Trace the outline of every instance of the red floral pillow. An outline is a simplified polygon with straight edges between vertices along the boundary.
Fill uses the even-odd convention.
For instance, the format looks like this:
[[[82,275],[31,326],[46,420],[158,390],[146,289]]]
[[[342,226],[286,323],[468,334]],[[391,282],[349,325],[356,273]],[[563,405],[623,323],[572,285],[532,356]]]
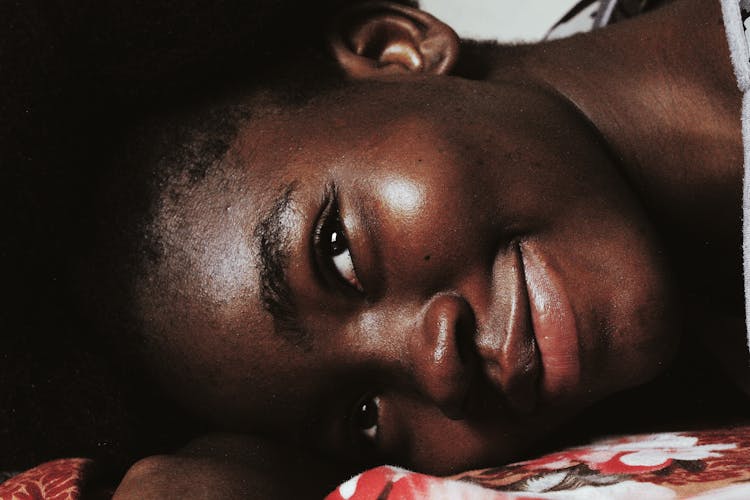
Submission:
[[[608,439],[506,466],[467,472],[450,478],[440,478],[413,473],[402,469],[386,466],[370,470],[345,482],[328,496],[327,500],[401,499],[455,499],[468,498],[484,500],[555,498],[658,499],[690,498],[695,499],[729,499],[750,498],[750,427],[736,427],[719,430],[649,434]]]
[[[45,463],[11,478],[0,484],[0,500],[76,500],[80,498],[84,479],[90,468],[91,460],[74,458],[72,459],[63,459]]]

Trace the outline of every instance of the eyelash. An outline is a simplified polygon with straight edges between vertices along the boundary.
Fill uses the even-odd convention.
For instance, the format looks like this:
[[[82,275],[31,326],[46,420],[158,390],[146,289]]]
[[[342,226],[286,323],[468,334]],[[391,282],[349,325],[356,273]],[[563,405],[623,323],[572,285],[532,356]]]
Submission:
[[[330,189],[327,202],[316,227],[314,237],[314,248],[320,263],[341,282],[359,292],[363,292],[363,288],[357,276],[347,237],[340,216],[338,201],[335,189]]]

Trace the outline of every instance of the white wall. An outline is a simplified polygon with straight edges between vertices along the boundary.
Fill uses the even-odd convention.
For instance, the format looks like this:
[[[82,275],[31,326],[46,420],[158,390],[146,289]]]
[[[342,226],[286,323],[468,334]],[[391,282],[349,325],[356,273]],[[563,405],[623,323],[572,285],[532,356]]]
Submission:
[[[552,25],[576,4],[579,0],[419,0],[420,7],[452,26],[461,37],[484,40],[495,39],[501,41],[535,41],[540,39]]]

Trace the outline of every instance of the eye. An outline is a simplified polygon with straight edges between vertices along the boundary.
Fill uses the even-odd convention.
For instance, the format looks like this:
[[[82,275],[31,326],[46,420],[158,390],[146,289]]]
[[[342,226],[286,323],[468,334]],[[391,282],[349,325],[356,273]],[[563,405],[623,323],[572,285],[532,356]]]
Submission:
[[[352,418],[353,427],[355,432],[359,438],[364,437],[367,442],[372,444],[376,443],[379,430],[380,397],[375,396],[367,396],[359,401],[356,406]]]
[[[362,288],[357,277],[351,255],[347,239],[340,227],[340,222],[336,225],[339,226],[337,230],[331,231],[330,235],[329,252],[334,268],[343,279],[362,292]]]
[[[335,196],[325,210],[322,216],[322,223],[316,231],[316,245],[324,262],[336,275],[350,286],[361,292],[363,288],[357,276],[351,254],[350,246],[342,224],[337,201]]]

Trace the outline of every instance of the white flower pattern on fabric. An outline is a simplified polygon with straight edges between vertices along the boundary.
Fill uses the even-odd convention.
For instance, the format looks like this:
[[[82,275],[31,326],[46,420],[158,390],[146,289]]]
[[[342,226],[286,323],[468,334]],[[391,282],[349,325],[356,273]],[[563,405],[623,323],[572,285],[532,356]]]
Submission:
[[[503,500],[561,498],[621,500],[640,498],[652,500],[682,498],[669,484],[661,484],[653,478],[667,477],[681,470],[692,474],[705,468],[707,459],[726,460],[725,452],[735,454],[735,461],[744,469],[750,449],[741,447],[735,442],[701,441],[701,433],[691,435],[684,433],[669,432],[607,439],[585,446],[568,449],[532,460],[512,464],[500,469],[488,469],[490,475],[507,474],[515,480],[491,484],[471,477],[441,478],[411,472],[397,467],[383,466],[367,471],[345,482],[327,498],[331,500],[361,500],[388,499],[413,500],[422,499],[441,500],[446,499]],[[726,490],[724,498],[732,498],[740,490],[734,488]],[[750,438],[750,426],[741,430]],[[480,478],[488,478],[482,471],[477,471]],[[717,480],[714,475],[709,481]]]
[[[344,500],[348,500],[352,498],[356,492],[357,488],[357,483],[362,474],[360,474],[353,477],[340,485],[338,489],[339,493]]]
[[[519,464],[524,466],[552,470],[584,464],[594,470],[612,474],[630,474],[658,470],[668,466],[675,460],[692,461],[721,456],[719,452],[736,448],[736,444],[714,444],[698,445],[698,438],[677,433],[662,433],[649,435],[625,437],[603,441],[594,445],[574,448],[538,459],[526,461]]]

